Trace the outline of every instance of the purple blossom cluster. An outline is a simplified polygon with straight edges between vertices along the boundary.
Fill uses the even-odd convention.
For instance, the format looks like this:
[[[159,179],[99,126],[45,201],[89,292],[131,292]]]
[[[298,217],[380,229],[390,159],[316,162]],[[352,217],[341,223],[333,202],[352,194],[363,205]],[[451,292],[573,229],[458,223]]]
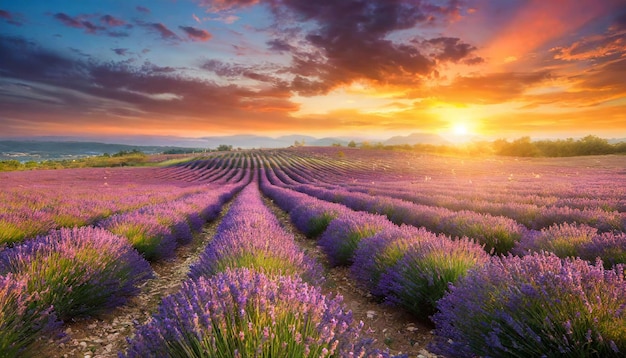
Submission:
[[[207,184],[200,178],[194,181],[188,182],[177,176],[182,174],[170,168],[162,169],[135,168],[131,169],[114,168],[92,169],[16,172],[5,173],[6,180],[0,181],[0,244],[11,244],[46,233],[51,230],[59,228],[92,225],[114,214],[120,214],[137,210],[145,207],[163,205],[174,201],[185,202],[192,196],[205,194],[208,189],[223,190],[219,184]],[[240,185],[243,183],[233,182],[227,185]]]
[[[389,357],[386,353],[372,349],[371,341],[360,338],[361,324],[354,323],[350,312],[343,309],[340,297],[331,298],[323,295],[317,287],[308,284],[293,276],[277,276],[269,277],[255,270],[241,269],[228,270],[207,278],[203,277],[185,283],[179,293],[166,297],[151,321],[138,329],[134,338],[129,341],[128,351],[120,357],[204,356],[223,357]]]
[[[379,286],[388,302],[402,306],[417,317],[427,318],[437,311],[437,303],[448,290],[449,285],[454,283],[467,274],[469,270],[479,267],[486,263],[490,256],[476,243],[466,238],[453,241],[445,236],[424,235],[417,237],[411,237],[400,243],[397,247],[405,246],[402,251],[401,258],[381,275]],[[394,248],[385,248],[390,251]]]
[[[520,239],[525,231],[524,227],[513,220],[502,216],[494,216],[467,211],[455,212],[444,208],[419,205],[398,199],[394,199],[386,197],[375,197],[367,194],[351,192],[339,189],[325,189],[308,185],[301,185],[293,188],[296,190],[324,200],[343,204],[351,209],[384,215],[397,224],[408,224],[414,226],[423,227],[434,232],[439,232],[452,237],[468,237],[483,245],[486,251],[497,254],[503,254],[509,252]]]
[[[562,259],[548,252],[525,256],[494,257],[486,264],[471,271],[456,283],[438,304],[439,311],[432,318],[436,326],[436,338],[430,348],[434,352],[450,357],[553,356],[600,357],[622,357],[626,351],[626,286],[622,265],[610,270],[604,269],[600,261],[594,265],[580,259]]]
[[[269,172],[265,171],[261,173],[260,187],[266,195],[267,195],[282,209],[289,212],[292,223],[301,231],[309,237],[316,237],[323,233],[331,222],[337,217],[347,215],[349,210],[345,206],[317,199],[308,195],[270,184],[269,175],[266,179],[264,174]]]
[[[582,224],[578,225],[565,223],[561,225],[554,225],[540,231],[531,231],[525,235],[513,252],[520,255],[536,252],[547,251],[553,253],[557,256],[562,258],[571,257],[578,257],[594,263],[596,259],[601,259],[607,268],[617,264],[626,264],[626,233],[617,231],[600,233],[596,228]]]
[[[436,189],[436,195],[422,187],[418,188],[419,192],[403,188],[396,185],[387,188],[371,185],[362,184],[345,187],[349,191],[399,199],[427,206],[441,207],[455,211],[469,210],[478,213],[508,217],[529,228],[540,229],[558,223],[582,223],[594,226],[602,230],[624,229],[620,216],[619,210],[624,210],[624,203],[611,198],[592,199],[588,198],[564,198],[552,197],[548,198],[535,195],[529,192],[524,195],[509,194],[482,196],[484,192],[491,192],[486,189],[476,195],[465,195],[465,188],[450,189],[445,187]]]
[[[0,355],[4,357],[14,357],[34,353],[28,351],[32,343],[38,338],[44,335],[50,336],[59,333],[60,322],[52,312],[52,307],[44,307],[37,303],[38,296],[28,291],[28,280],[9,273],[0,276]]]
[[[318,241],[318,244],[323,250],[327,254],[330,264],[334,266],[352,264],[354,253],[358,246],[361,240],[375,235],[381,232],[392,230],[397,227],[384,216],[360,212],[347,212],[333,220],[332,220]]]
[[[152,261],[171,257],[178,244],[184,245],[192,241],[193,233],[199,231],[204,223],[217,217],[223,204],[233,196],[244,184],[237,185],[225,185],[218,189],[205,193],[198,193],[185,196],[177,200],[166,203],[146,206],[135,211],[122,214],[116,214],[102,221],[98,225],[119,236],[127,238],[133,247],[139,251],[147,260]]]
[[[311,258],[304,254],[295,243],[293,236],[287,233],[280,225],[277,219],[264,204],[261,198],[258,186],[253,183],[241,191],[218,227],[216,234],[196,263],[190,269],[190,277],[196,279],[202,276],[210,276],[229,268],[244,267],[256,269],[272,275],[293,275],[300,276],[305,280],[314,284],[319,284],[323,278],[321,266]]]
[[[91,227],[54,230],[46,236],[38,237],[0,252],[0,276],[11,274],[17,280],[24,280],[29,294],[35,295],[32,308],[42,311],[52,307],[55,315],[63,320],[75,317],[96,314],[125,303],[127,299],[138,292],[137,285],[152,276],[152,270],[149,264],[124,240],[102,229]]]

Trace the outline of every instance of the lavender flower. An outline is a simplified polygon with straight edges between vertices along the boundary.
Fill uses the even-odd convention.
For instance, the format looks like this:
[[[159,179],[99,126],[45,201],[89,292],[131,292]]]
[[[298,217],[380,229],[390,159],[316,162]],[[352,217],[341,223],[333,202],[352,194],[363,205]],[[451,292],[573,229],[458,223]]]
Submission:
[[[438,303],[439,312],[432,317],[436,327],[436,338],[430,348],[434,352],[448,356],[461,357],[490,356],[539,356],[614,357],[623,356],[626,351],[626,284],[622,267],[618,266],[612,270],[605,270],[600,262],[594,265],[580,259],[561,259],[550,253],[535,254],[522,257],[510,256],[500,258],[494,257],[485,266],[470,271],[464,278],[460,279]]]
[[[150,261],[167,258],[172,256],[177,245],[176,240],[169,229],[165,226],[158,222],[157,218],[149,215],[134,212],[120,215],[115,215],[104,221],[99,224],[102,227],[116,235],[126,238],[133,248],[140,252],[146,259]]]
[[[210,276],[229,268],[243,267],[252,268],[274,275],[299,275],[308,282],[316,284],[321,283],[323,279],[321,266],[314,260],[303,253],[296,245],[293,237],[285,232],[280,226],[277,219],[262,202],[257,185],[249,185],[240,194],[224,217],[218,228],[215,236],[197,262],[190,269],[190,277]]]
[[[449,238],[444,236],[424,235],[410,242],[405,250],[403,257],[391,268],[382,274],[379,286],[389,302],[400,305],[417,316],[423,318],[427,318],[436,311],[436,303],[447,292],[449,284],[454,283],[471,269],[479,267],[488,261],[489,256],[480,245],[466,238],[453,241]]]
[[[423,228],[419,229],[411,226],[402,226],[382,231],[373,236],[365,238],[360,242],[354,254],[353,264],[350,269],[352,275],[359,284],[375,296],[383,297],[384,293],[379,285],[381,276],[390,268],[394,266],[402,257],[406,249],[410,243],[423,237],[437,237]]]
[[[138,329],[136,335],[130,340],[127,352],[119,357],[150,357],[173,356],[198,357],[346,357],[351,356],[372,357],[389,356],[371,348],[371,342],[360,338],[361,325],[353,322],[351,312],[342,309],[340,297],[330,298],[321,294],[318,288],[311,286],[294,277],[280,276],[272,278],[248,269],[226,270],[208,279],[201,276],[198,280],[185,282],[180,292],[165,298],[151,321]]]
[[[22,244],[0,252],[0,275],[11,273],[17,278],[26,280],[28,292],[35,295],[38,309],[43,310],[51,306],[58,317],[65,320],[74,317],[99,313],[124,303],[131,296],[138,292],[137,285],[153,275],[151,267],[126,241],[99,228],[85,227],[53,231],[49,235],[26,241]]]
[[[38,295],[28,292],[28,279],[24,277],[20,279],[10,273],[0,277],[0,355],[4,357],[16,357],[28,353],[29,346],[38,338],[45,334],[49,336],[59,333],[60,323],[52,312],[52,306],[46,307],[37,303]]]
[[[319,239],[318,243],[328,256],[330,263],[334,266],[351,264],[354,253],[360,241],[364,238],[372,236],[382,231],[390,230],[396,227],[384,216],[358,212],[350,212],[346,211],[346,213],[332,221]]]

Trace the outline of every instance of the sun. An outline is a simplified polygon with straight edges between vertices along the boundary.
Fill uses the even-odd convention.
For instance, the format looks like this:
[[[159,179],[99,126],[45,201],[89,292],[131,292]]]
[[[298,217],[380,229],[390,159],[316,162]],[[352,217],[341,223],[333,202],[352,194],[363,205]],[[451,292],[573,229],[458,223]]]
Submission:
[[[452,126],[452,132],[454,135],[459,137],[466,136],[469,134],[469,130],[467,126],[465,124],[461,123],[457,123]]]

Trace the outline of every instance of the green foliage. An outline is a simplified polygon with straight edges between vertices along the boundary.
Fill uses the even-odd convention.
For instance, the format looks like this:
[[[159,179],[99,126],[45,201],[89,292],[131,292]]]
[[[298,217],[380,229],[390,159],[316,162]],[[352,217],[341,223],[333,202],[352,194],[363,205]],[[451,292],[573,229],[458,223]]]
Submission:
[[[577,140],[570,138],[563,140],[546,140],[531,142],[529,137],[524,137],[516,140],[510,143],[505,140],[497,140],[493,145],[495,153],[499,155],[511,156],[532,157],[540,156],[545,157],[563,157],[593,155],[600,155],[620,153],[626,153],[626,143],[620,143],[613,145],[606,140],[593,135],[589,135],[581,139]]]
[[[355,148],[357,146],[354,140],[353,140],[349,142],[347,146],[351,148]]]
[[[233,146],[232,145],[220,144],[217,148],[216,150],[219,151],[231,151],[233,150]]]

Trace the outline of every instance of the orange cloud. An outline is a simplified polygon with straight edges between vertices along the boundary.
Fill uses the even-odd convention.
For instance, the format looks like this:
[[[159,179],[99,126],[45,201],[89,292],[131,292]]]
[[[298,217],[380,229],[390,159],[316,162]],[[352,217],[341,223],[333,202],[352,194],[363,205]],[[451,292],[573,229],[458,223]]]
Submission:
[[[589,21],[606,12],[613,1],[581,0],[531,0],[522,8],[515,13],[515,17],[508,21],[508,26],[497,31],[496,35],[486,46],[485,55],[495,64],[500,64],[521,58],[552,40],[577,29]]]

